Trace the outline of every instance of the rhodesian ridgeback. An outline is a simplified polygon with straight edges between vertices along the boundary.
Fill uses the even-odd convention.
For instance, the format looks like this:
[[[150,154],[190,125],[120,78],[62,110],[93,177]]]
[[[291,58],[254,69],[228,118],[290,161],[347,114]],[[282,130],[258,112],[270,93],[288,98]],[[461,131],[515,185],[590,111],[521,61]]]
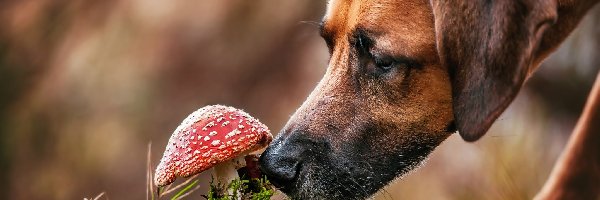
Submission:
[[[261,169],[277,187],[293,199],[363,199],[371,196],[390,182],[415,168],[437,146],[449,136],[457,131],[465,141],[475,141],[484,135],[496,119],[514,99],[524,82],[540,64],[570,33],[585,14],[599,0],[521,0],[491,1],[405,0],[330,0],[321,25],[321,34],[328,46],[331,56],[326,73],[308,98],[295,113],[260,159]],[[565,150],[538,199],[594,199],[600,191],[600,80],[597,80],[582,116]]]

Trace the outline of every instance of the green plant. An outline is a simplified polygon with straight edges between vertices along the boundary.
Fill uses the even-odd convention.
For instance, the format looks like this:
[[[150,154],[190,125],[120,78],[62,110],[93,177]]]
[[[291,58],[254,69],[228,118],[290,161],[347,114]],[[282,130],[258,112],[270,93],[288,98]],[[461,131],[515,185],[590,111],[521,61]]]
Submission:
[[[215,182],[214,179],[211,181],[210,188],[208,194],[203,197],[209,200],[236,200],[241,197],[241,199],[248,200],[269,200],[274,193],[274,189],[268,180],[264,177],[262,178],[257,178],[249,180],[247,179],[237,179],[233,180],[227,185],[219,182]]]

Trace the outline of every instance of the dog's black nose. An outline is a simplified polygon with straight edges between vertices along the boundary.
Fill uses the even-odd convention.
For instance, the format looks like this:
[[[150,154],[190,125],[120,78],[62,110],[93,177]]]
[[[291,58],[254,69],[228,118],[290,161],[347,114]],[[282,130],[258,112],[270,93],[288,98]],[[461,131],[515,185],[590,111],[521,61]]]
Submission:
[[[306,139],[303,134],[296,132],[286,137],[278,137],[262,154],[259,160],[260,169],[276,187],[285,192],[292,191],[296,181],[297,181],[300,169],[307,156],[307,149],[311,149],[312,145],[310,140]]]
[[[299,151],[297,150],[291,150],[283,146],[279,145],[275,145],[268,148],[261,156],[259,161],[261,170],[275,186],[284,190],[289,190],[292,183],[294,183],[297,176],[301,161],[299,155],[293,151]]]

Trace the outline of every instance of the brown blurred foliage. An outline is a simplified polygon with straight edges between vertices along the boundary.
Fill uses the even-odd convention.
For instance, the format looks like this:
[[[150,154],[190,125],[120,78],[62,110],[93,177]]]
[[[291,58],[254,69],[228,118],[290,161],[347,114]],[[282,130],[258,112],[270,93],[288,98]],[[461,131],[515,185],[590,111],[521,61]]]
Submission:
[[[103,191],[107,191],[107,196],[119,199],[139,199],[145,196],[145,162],[146,144],[151,141],[155,144],[154,161],[158,159],[171,132],[186,115],[207,104],[225,104],[243,108],[271,126],[276,131],[317,81],[326,64],[326,51],[314,48],[319,42],[315,26],[300,21],[308,20],[317,21],[325,2],[293,1],[282,2],[260,1],[84,1],[23,1],[5,2],[2,6],[2,27],[0,35],[0,78],[2,138],[2,182],[8,191],[1,193],[12,199],[74,199],[93,196]]]
[[[276,133],[313,88],[324,72],[328,57],[326,47],[319,37],[314,22],[319,20],[325,9],[325,1],[210,0],[200,1],[154,1],[25,0],[21,1],[0,1],[0,148],[0,191],[0,199],[78,199],[104,192],[111,199],[145,199],[146,145],[152,141],[153,165],[159,159],[170,133],[187,114],[207,104],[224,104],[242,108],[263,121]],[[452,137],[439,148],[426,166],[384,190],[378,198],[449,199],[499,199],[530,198],[541,186],[577,117],[599,66],[600,12],[596,8],[577,31],[530,82],[515,103],[482,141],[474,144],[462,142],[459,137]]]

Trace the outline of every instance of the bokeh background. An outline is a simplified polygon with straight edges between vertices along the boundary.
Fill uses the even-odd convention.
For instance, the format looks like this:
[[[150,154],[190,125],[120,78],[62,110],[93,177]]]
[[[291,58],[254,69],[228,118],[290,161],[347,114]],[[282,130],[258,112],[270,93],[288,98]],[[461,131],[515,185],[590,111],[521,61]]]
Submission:
[[[276,133],[305,98],[324,73],[328,57],[326,46],[319,37],[316,24],[325,10],[325,1],[289,0],[285,1],[263,0],[247,1],[243,0],[165,1],[149,0],[103,1],[81,0],[17,0],[0,2],[0,199],[79,199],[93,197],[102,192],[110,199],[146,199],[146,156],[148,143],[152,142],[152,167],[156,166],[171,133],[186,115],[205,105],[218,103],[242,108],[268,125]],[[600,8],[596,6],[562,47],[546,61],[536,75],[528,81],[516,100],[494,125],[486,137],[475,143],[464,143],[457,134],[452,136],[437,149],[423,167],[381,191],[375,199],[529,199],[541,188],[576,122],[600,65]]]

